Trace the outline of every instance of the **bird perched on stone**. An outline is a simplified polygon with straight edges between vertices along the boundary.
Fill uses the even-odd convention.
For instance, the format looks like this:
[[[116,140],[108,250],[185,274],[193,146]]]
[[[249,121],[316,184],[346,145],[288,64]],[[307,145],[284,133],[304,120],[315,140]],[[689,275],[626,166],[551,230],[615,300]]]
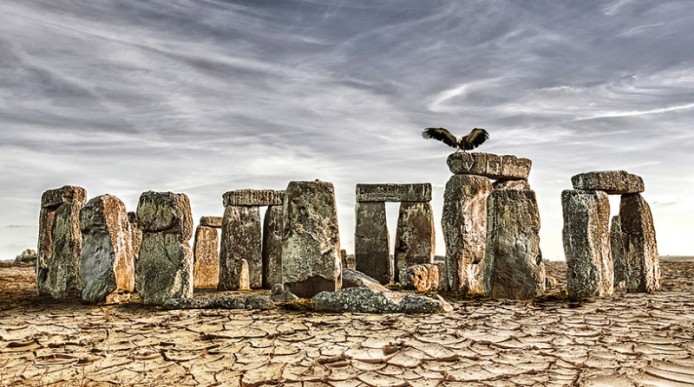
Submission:
[[[426,128],[422,133],[422,137],[425,139],[435,139],[441,141],[447,145],[456,148],[456,152],[460,151],[471,150],[477,147],[483,143],[489,138],[489,134],[485,129],[475,128],[468,134],[458,138],[445,128]]]

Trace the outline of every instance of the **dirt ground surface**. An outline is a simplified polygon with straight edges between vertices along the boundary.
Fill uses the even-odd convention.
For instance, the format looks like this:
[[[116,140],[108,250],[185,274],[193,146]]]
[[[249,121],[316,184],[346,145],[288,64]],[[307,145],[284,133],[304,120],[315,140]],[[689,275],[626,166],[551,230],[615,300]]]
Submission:
[[[33,265],[0,263],[0,385],[54,385],[77,386],[124,385],[188,385],[253,386],[277,384],[291,386],[561,386],[581,385],[624,386],[681,386],[694,384],[694,261],[662,261],[663,289],[655,294],[623,294],[580,304],[567,303],[560,295],[566,268],[563,262],[548,263],[548,273],[558,279],[561,286],[543,299],[530,302],[480,299],[451,301],[456,311],[438,315],[319,314],[303,311],[164,310],[135,304],[116,306],[87,306],[76,303],[57,303],[35,296]]]

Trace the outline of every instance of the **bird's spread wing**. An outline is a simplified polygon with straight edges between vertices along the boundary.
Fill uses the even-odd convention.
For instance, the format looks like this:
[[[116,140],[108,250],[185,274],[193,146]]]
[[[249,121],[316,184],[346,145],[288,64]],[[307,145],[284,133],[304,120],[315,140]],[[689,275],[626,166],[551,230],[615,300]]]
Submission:
[[[457,140],[455,136],[445,128],[426,128],[422,133],[422,137],[425,139],[435,139],[443,142],[447,145],[453,147],[457,147]]]
[[[466,150],[474,149],[486,141],[489,137],[488,132],[484,129],[478,128],[474,128],[469,134],[465,136],[462,142]]]

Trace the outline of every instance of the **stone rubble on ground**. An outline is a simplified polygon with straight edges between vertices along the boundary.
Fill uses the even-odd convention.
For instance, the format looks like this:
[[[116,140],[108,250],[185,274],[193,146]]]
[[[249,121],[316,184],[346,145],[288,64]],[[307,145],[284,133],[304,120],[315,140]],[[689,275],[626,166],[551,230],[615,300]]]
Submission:
[[[452,311],[452,306],[440,297],[433,298],[390,291],[383,292],[367,288],[347,288],[332,292],[321,292],[312,298],[313,310],[321,312],[343,313],[347,312],[356,313],[403,313],[407,314],[426,313],[442,313]]]
[[[357,287],[364,288],[368,288],[379,291],[387,291],[388,289],[383,286],[380,282],[373,278],[359,271],[343,268],[342,273],[342,288],[352,288]]]

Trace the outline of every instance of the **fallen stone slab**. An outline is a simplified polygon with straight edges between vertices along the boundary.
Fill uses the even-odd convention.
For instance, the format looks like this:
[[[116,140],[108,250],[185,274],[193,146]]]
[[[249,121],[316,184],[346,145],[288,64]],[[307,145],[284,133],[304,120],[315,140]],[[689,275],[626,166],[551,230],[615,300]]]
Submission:
[[[232,206],[282,206],[284,195],[284,191],[279,190],[259,189],[242,189],[226,192],[223,196],[223,203],[225,207]]]
[[[223,221],[223,217],[219,216],[204,216],[200,218],[199,226],[203,226],[217,228],[222,228]]]
[[[334,292],[321,292],[312,298],[313,307],[315,311],[337,313],[349,312],[354,313],[403,313],[408,314],[431,313],[441,313],[453,311],[452,306],[440,297],[433,298],[390,291],[382,292],[366,288],[347,288]]]
[[[388,289],[383,286],[380,282],[373,278],[359,271],[344,268],[342,272],[342,288],[368,288],[379,291],[387,291]]]
[[[258,310],[269,310],[275,308],[275,304],[269,296],[251,295],[245,296],[240,294],[239,296],[204,298],[177,298],[167,300],[163,305],[165,309],[235,309]]]
[[[447,161],[450,171],[454,174],[467,174],[483,176],[493,179],[508,180],[514,180],[527,179],[532,165],[532,161],[525,158],[521,158],[511,155],[500,155],[488,153],[477,152],[473,153],[465,152],[457,152],[449,155]]]
[[[418,183],[414,184],[357,184],[356,189],[356,202],[427,202],[431,201],[432,191],[432,186],[428,183]]]
[[[603,191],[609,194],[621,194],[640,193],[645,190],[643,179],[636,175],[631,174],[625,171],[621,170],[619,171],[599,171],[584,173],[576,175],[571,178],[572,183],[575,190],[594,190]]]
[[[444,275],[444,273],[440,271],[438,264],[433,263],[431,264],[427,264],[415,265],[402,269],[399,274],[399,280],[403,289],[413,289],[419,292],[425,292],[442,290],[440,287],[441,282],[439,277]]]

